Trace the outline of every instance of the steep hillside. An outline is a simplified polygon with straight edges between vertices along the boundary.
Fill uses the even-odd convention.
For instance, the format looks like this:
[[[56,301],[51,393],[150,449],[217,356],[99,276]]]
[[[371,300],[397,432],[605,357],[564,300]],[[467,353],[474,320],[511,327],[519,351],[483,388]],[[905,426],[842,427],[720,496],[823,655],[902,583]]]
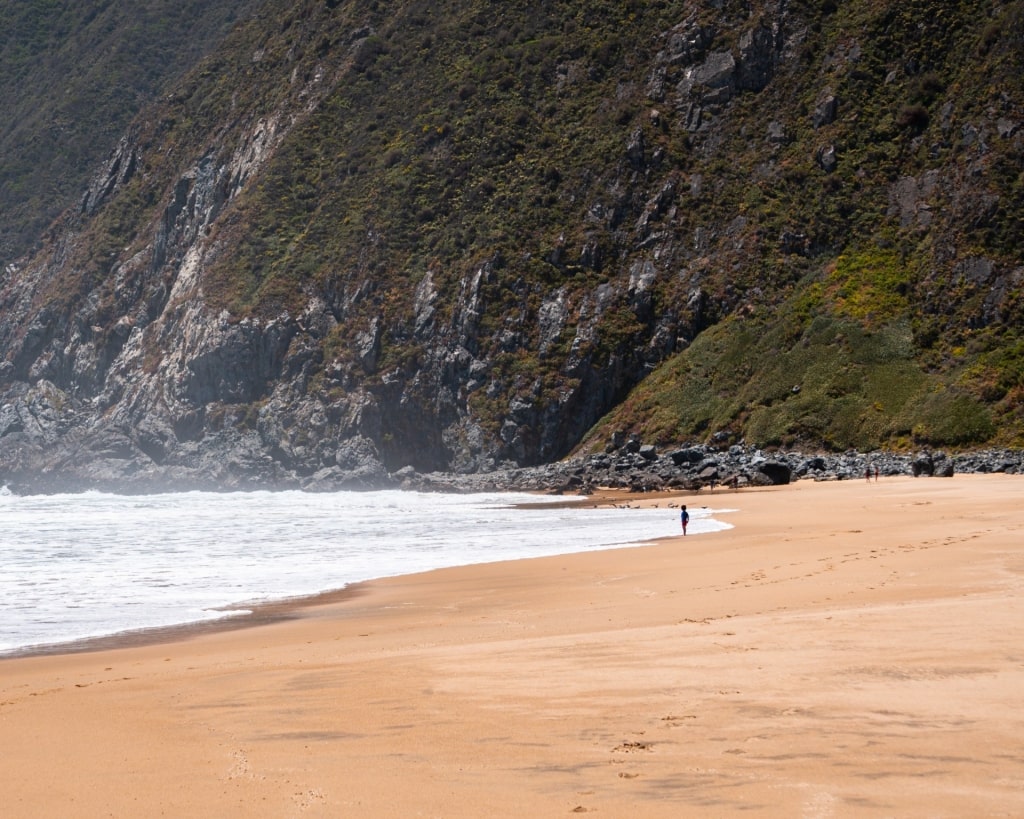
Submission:
[[[908,2],[624,3],[306,2],[269,4],[132,125],[75,209],[50,231],[39,254],[7,269],[0,287],[0,386],[0,479],[45,474],[108,485],[380,484],[397,468],[472,470],[553,460],[624,429],[657,441],[726,440],[835,449],[1022,442],[1021,279],[1024,3]]]
[[[112,150],[135,115],[157,95],[166,82],[179,76],[220,42],[231,25],[251,14],[257,0],[142,0],[18,0],[0,5],[0,130],[0,268],[27,251],[58,213],[76,203],[99,162]]]
[[[814,83],[790,85],[796,109],[778,97],[768,139],[780,143],[768,156],[736,146],[737,174],[749,176],[737,210],[778,243],[760,254],[767,284],[773,282],[786,255],[809,259],[802,279],[773,298],[751,300],[642,385],[592,436],[596,446],[608,428],[628,428],[661,441],[712,432],[769,445],[815,445],[832,450],[920,445],[968,446],[991,440],[1018,446],[1024,441],[1021,244],[1024,239],[1020,69],[1024,39],[1024,15],[1020,4],[997,4],[982,10],[971,5],[848,3],[808,28],[800,53]],[[799,115],[787,124],[782,112]]]

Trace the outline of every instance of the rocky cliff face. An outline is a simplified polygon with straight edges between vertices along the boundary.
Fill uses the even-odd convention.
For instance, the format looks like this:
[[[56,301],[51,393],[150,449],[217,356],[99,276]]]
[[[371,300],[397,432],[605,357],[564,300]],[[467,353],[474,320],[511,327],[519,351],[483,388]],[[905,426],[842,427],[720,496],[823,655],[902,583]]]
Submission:
[[[930,71],[897,33],[928,18],[928,5],[849,4],[845,15],[783,1],[753,4],[662,4],[642,23],[631,6],[503,13],[504,35],[486,24],[489,10],[466,2],[443,12],[412,2],[383,15],[375,4],[304,2],[240,28],[217,56],[135,123],[81,197],[80,206],[52,226],[39,253],[8,266],[0,279],[0,480],[23,488],[358,487],[388,485],[397,469],[479,471],[558,460],[662,363],[679,356],[709,327],[770,311],[832,274],[836,258],[851,246],[895,247],[921,272],[893,286],[926,309],[912,317],[922,333],[961,335],[965,316],[979,328],[1019,322],[1022,270],[1016,250],[1021,221],[1010,197],[1020,174],[995,179],[995,171],[1022,156],[1020,84],[992,92],[987,109],[956,99],[970,74]],[[987,35],[989,53],[1020,34],[1020,13],[995,4],[983,11],[957,10],[973,27],[954,44],[965,50]],[[933,99],[893,109],[894,87],[919,88]],[[412,97],[418,71],[434,84],[436,99]],[[720,432],[697,419],[680,439]],[[742,437],[742,413],[719,425]],[[885,111],[886,124],[863,121],[874,110]],[[990,32],[991,21],[1009,21],[1008,33]]]

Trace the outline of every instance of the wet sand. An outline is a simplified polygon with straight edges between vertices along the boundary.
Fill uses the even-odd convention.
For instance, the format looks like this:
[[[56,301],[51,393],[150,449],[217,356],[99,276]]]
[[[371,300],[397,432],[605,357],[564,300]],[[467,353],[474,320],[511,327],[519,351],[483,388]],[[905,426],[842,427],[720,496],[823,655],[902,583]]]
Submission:
[[[1024,478],[1003,476],[958,476],[951,479],[895,478],[668,497],[622,498],[621,503],[737,509],[721,518],[736,526],[727,532],[667,539],[650,546],[444,570],[366,583],[350,593],[270,616],[246,629],[170,632],[157,644],[135,641],[70,654],[0,660],[0,813],[10,817],[183,816],[553,817],[588,813],[608,817],[748,816],[1024,816]],[[678,529],[675,515],[666,513],[667,531]]]

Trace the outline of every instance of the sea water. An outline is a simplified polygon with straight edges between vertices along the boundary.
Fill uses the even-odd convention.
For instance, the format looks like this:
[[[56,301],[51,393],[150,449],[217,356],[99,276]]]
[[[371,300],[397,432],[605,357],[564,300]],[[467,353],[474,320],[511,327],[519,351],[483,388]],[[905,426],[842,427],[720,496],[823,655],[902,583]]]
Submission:
[[[131,496],[96,493],[44,496],[15,496],[0,490],[0,654],[52,644],[233,616],[256,604],[336,590],[364,580],[452,566],[568,553],[631,544],[679,533],[678,509],[566,508],[534,495],[500,494],[434,494],[392,491],[317,494],[296,492],[185,493]],[[690,535],[729,528],[707,509],[691,508]]]

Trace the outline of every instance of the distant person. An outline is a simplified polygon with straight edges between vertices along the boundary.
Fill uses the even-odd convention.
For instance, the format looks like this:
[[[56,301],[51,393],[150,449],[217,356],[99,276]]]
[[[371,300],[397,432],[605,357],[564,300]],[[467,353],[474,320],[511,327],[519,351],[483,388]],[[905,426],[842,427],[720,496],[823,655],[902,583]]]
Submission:
[[[870,463],[865,470],[865,475],[866,481],[871,482],[872,470]]]
[[[683,505],[681,509],[681,524],[684,537],[687,533],[687,527],[689,520],[689,514],[686,505]]]
[[[879,479],[879,468],[876,464],[874,468],[874,474],[876,483]]]

